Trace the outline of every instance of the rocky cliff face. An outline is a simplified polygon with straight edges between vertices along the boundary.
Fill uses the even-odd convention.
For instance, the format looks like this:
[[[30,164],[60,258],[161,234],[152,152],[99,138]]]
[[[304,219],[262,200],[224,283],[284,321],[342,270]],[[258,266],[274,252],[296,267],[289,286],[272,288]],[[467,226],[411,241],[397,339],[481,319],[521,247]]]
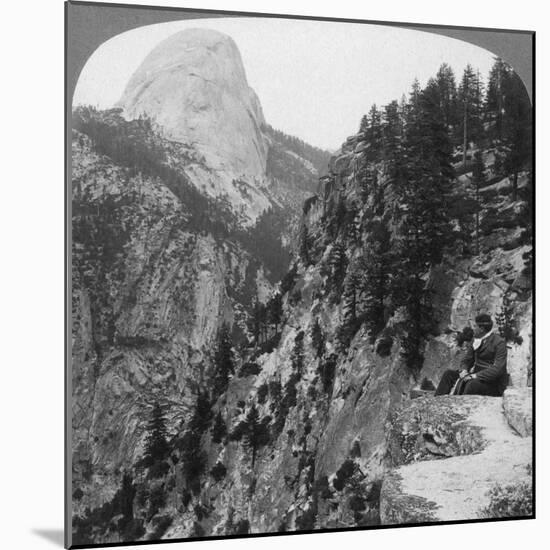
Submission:
[[[223,321],[234,325],[236,331],[246,330],[243,309],[251,301],[257,283],[269,285],[258,272],[260,266],[241,245],[200,232],[187,223],[188,210],[163,183],[142,174],[131,176],[108,158],[95,153],[87,136],[76,133],[73,145],[73,181],[78,182],[73,204],[73,314],[74,322],[73,357],[73,440],[75,477],[90,480],[90,475],[107,477],[129,459],[134,460],[139,455],[143,438],[143,425],[153,402],[158,399],[175,404],[170,423],[175,424],[187,410],[194,386],[205,375],[203,362]]]
[[[261,369],[258,375],[232,381],[225,396],[214,408],[224,417],[230,434],[254,405],[261,416],[283,426],[259,452],[253,466],[247,447],[229,438],[215,445],[204,439],[208,452],[207,471],[220,461],[228,469],[222,480],[206,479],[200,502],[209,503],[209,519],[200,523],[208,534],[231,533],[233,517],[246,521],[250,532],[309,529],[489,517],[499,517],[498,500],[507,489],[522,491],[520,498],[530,500],[531,441],[528,435],[530,397],[529,388],[531,321],[531,294],[524,275],[524,254],[531,249],[528,243],[509,244],[519,225],[501,230],[503,241],[496,241],[490,231],[482,240],[481,254],[450,255],[428,275],[434,292],[438,325],[425,344],[423,370],[412,372],[401,355],[404,323],[399,310],[389,317],[378,339],[373,343],[363,325],[342,351],[340,340],[346,305],[334,297],[330,284],[330,259],[336,246],[328,241],[326,212],[333,203],[356,200],[360,193],[360,167],[363,159],[360,135],[347,141],[340,156],[334,159],[320,196],[307,204],[303,230],[309,237],[315,260],[300,263],[290,288],[284,295],[284,323],[276,350],[253,357]],[[521,405],[514,414],[505,406],[513,392],[509,389],[504,399],[483,397],[410,400],[410,396],[421,383],[436,385],[445,368],[458,368],[465,349],[457,343],[456,336],[481,309],[495,315],[503,311],[503,296],[513,296],[513,319],[519,340],[508,343],[508,366],[513,386],[519,388]],[[197,521],[192,508],[178,508],[166,537],[187,537]],[[370,210],[367,206],[355,219],[359,226]],[[348,242],[347,252],[351,258],[360,248]],[[501,198],[503,206],[510,201],[506,192]],[[388,182],[385,193],[391,197],[391,186]],[[501,468],[496,476],[494,466],[496,461]],[[444,481],[453,478],[448,488]]]
[[[145,59],[130,80],[119,103],[124,110],[124,116],[129,120],[148,115],[168,138],[184,144],[204,162],[189,164],[187,168],[193,171],[192,181],[207,194],[215,197],[226,196],[234,208],[243,208],[243,213],[254,219],[270,205],[261,189],[266,183],[266,166],[268,145],[262,130],[265,122],[260,104],[254,91],[248,86],[239,51],[231,38],[213,30],[191,29],[176,34],[159,44]]]
[[[248,86],[237,49],[231,39],[218,34],[198,31],[177,35],[151,54],[129,84],[124,97],[126,120],[118,109],[102,112],[82,107],[73,113],[72,182],[73,186],[72,265],[73,339],[72,345],[73,431],[73,486],[85,494],[74,502],[76,511],[100,506],[112,498],[121,473],[142,456],[147,420],[156,401],[170,410],[167,421],[170,432],[175,434],[195,402],[197,388],[210,384],[215,342],[222,325],[229,325],[235,346],[249,338],[249,315],[254,300],[268,301],[274,282],[286,270],[303,200],[310,195],[319,175],[306,153],[302,158],[290,138],[265,126],[257,98]],[[318,161],[325,153],[316,149]],[[293,161],[275,163],[288,157]]]
[[[514,261],[530,247],[524,244],[507,251],[489,235],[482,240],[485,251],[478,256],[450,257],[431,273],[440,333],[427,338],[423,370],[412,373],[400,353],[402,331],[399,311],[390,317],[375,343],[362,326],[343,351],[339,342],[345,307],[331,295],[328,264],[334,245],[329,245],[309,264],[301,262],[283,284],[283,326],[270,338],[276,338],[273,351],[264,352],[262,348],[243,348],[237,364],[252,363],[257,367],[252,373],[238,368],[225,393],[213,404],[211,414],[222,416],[225,435],[215,439],[212,422],[203,425],[199,442],[203,452],[200,490],[192,490],[181,463],[187,455],[176,443],[166,476],[149,484],[165,494],[158,518],[167,518],[163,538],[278,531],[476,518],[506,513],[506,503],[513,498],[528,500],[531,455],[529,405],[528,373],[530,369],[530,289],[525,287],[524,262]],[[188,320],[161,348],[115,351],[104,360],[105,370],[96,383],[97,426],[121,427],[110,440],[92,445],[98,462],[105,463],[105,457],[140,456],[139,434],[145,424],[146,412],[136,414],[140,403],[159,395],[169,397],[168,422],[175,441],[185,435],[193,405],[193,381],[201,379],[199,360],[194,368],[189,335],[198,335],[196,322]],[[436,384],[444,368],[457,367],[464,351],[456,342],[456,334],[480,307],[495,313],[502,310],[504,291],[514,292],[514,322],[522,343],[509,343],[509,368],[516,393],[509,389],[504,398],[471,397],[410,400],[410,393],[424,380]],[[327,242],[326,219],[321,212],[339,197],[347,200],[359,194],[358,166],[362,155],[355,141],[350,141],[332,165],[320,197],[309,202],[303,222],[313,243]],[[216,293],[228,255],[219,251],[215,261],[208,262],[209,238],[199,241],[197,284],[188,294],[198,300],[204,321],[200,326],[208,332],[209,309],[218,316],[223,301],[228,316],[239,307]],[[257,411],[259,423],[271,423],[270,439],[258,446],[252,463],[249,441],[239,433],[253,407]],[[104,475],[109,484],[96,474],[96,505],[113,497],[119,475],[112,470]],[[124,325],[128,330],[141,319],[149,321],[142,308],[127,312]],[[126,540],[117,530],[98,534],[104,541]],[[155,537],[155,518],[138,538]],[[82,503],[94,502],[86,490]],[[115,413],[106,406],[106,397],[112,401]],[[170,268],[165,270],[172,278],[178,269]],[[218,283],[207,286],[220,272]],[[493,469],[498,460],[498,476]],[[83,327],[92,325],[84,318]]]

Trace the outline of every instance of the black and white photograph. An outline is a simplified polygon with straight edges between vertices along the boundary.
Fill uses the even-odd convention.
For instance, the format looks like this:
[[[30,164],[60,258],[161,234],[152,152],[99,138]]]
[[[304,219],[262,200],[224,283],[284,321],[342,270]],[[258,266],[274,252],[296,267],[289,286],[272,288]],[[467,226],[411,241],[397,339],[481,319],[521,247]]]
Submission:
[[[67,192],[66,545],[75,547],[419,526],[534,518],[533,404],[535,383],[534,314],[534,32],[478,30],[473,12],[470,31],[452,27],[200,11],[172,10],[77,2],[67,4]]]

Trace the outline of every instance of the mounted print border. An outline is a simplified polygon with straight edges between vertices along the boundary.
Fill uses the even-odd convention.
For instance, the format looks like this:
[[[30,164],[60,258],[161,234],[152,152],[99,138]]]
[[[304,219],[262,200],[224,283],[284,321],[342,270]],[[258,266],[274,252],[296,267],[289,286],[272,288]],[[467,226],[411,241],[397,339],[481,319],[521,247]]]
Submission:
[[[535,283],[534,32],[71,1],[66,5],[66,473],[65,546],[77,548],[534,518]]]

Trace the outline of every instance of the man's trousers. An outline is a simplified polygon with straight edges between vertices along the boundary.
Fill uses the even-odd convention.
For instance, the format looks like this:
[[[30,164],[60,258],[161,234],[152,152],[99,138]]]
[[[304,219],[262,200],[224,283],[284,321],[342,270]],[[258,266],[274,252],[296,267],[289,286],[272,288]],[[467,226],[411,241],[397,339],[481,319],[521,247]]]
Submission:
[[[465,382],[460,394],[467,395],[476,395],[499,396],[501,395],[497,387],[482,381],[474,379]],[[455,370],[446,370],[443,374],[435,393],[436,396],[449,394],[459,377],[459,372]]]

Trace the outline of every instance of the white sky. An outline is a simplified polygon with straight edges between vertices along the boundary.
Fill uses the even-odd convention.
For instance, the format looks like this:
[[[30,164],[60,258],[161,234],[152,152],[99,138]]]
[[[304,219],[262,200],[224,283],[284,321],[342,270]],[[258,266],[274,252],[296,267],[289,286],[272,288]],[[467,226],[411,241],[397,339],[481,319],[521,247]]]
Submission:
[[[210,28],[226,33],[234,39],[241,53],[249,85],[256,91],[262,105],[266,121],[274,127],[317,146],[335,151],[346,138],[358,130],[360,120],[373,103],[382,106],[408,92],[415,76],[423,86],[429,77],[434,76],[442,62],[446,62],[453,67],[458,82],[467,62],[479,70],[485,80],[493,61],[493,54],[483,49],[461,41],[420,31],[373,25],[316,21],[252,18],[229,18],[165,23],[146,26],[118,35],[101,45],[87,62],[80,76],[72,104],[90,104],[102,108],[112,107],[120,98],[126,83],[148,53],[160,42],[174,33],[187,28]]]

